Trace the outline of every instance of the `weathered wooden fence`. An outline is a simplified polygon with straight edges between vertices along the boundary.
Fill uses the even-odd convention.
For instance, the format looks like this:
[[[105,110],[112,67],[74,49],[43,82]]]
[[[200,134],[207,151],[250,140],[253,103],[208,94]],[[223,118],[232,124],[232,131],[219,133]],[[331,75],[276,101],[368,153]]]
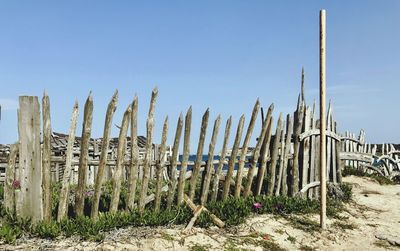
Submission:
[[[58,210],[57,221],[67,217],[70,185],[77,184],[75,195],[75,210],[78,215],[83,214],[84,202],[84,194],[90,189],[94,190],[91,218],[98,218],[98,207],[103,185],[107,179],[111,180],[113,189],[110,211],[114,212],[118,210],[122,180],[127,180],[128,197],[126,207],[130,209],[137,208],[141,213],[151,201],[155,210],[162,210],[161,203],[163,198],[167,201],[166,208],[185,202],[198,216],[208,201],[225,200],[230,196],[241,197],[264,194],[271,196],[283,195],[288,196],[296,196],[300,193],[312,198],[318,197],[319,163],[319,132],[315,106],[306,106],[303,91],[299,97],[296,111],[285,118],[280,113],[274,128],[273,105],[269,106],[266,115],[262,112],[262,126],[260,132],[253,132],[262,104],[257,100],[246,128],[244,114],[240,118],[234,134],[231,116],[227,119],[223,133],[221,129],[222,118],[218,115],[213,124],[208,148],[204,151],[206,134],[209,129],[210,112],[207,108],[202,119],[195,160],[189,160],[191,143],[192,109],[188,109],[184,119],[182,113],[178,120],[173,138],[168,135],[169,122],[168,117],[164,121],[161,144],[154,144],[154,115],[158,92],[155,88],[152,93],[149,111],[146,123],[146,138],[137,137],[137,114],[138,100],[136,96],[126,109],[121,123],[119,139],[110,139],[110,134],[114,112],[117,106],[118,92],[113,95],[107,109],[103,137],[97,140],[91,139],[93,100],[91,93],[84,106],[82,137],[78,138],[75,134],[77,124],[78,104],[74,104],[68,136],[51,133],[50,112],[50,101],[48,95],[44,95],[42,105],[43,117],[40,116],[40,106],[37,97],[20,97],[19,118],[19,143],[12,146],[6,171],[5,194],[6,207],[22,217],[30,217],[35,221],[51,219],[50,209],[51,203],[49,182],[61,181],[62,185]],[[341,151],[346,151],[347,141],[354,142],[348,137],[342,137],[337,132],[331,104],[327,116],[327,148],[327,176],[329,181],[334,183],[341,182],[341,171],[344,165]],[[218,155],[215,146],[219,136],[223,135],[222,149]],[[150,193],[148,189],[150,180],[155,180],[155,193]],[[253,147],[249,146],[252,137],[257,137],[257,144]],[[178,149],[183,141],[183,152],[180,159]],[[234,136],[233,146],[228,146],[229,138]],[[217,225],[224,226],[216,217],[212,216]],[[62,146],[53,143],[58,140],[63,141]],[[42,138],[40,132],[41,119],[43,125]],[[167,141],[173,142],[172,147],[167,147]],[[126,136],[130,127],[130,137]]]

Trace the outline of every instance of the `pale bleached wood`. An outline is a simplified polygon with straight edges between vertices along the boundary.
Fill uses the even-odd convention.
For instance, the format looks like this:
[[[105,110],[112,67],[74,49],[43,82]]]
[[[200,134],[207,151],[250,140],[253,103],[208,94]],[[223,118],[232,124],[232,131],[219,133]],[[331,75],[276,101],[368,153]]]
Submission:
[[[149,177],[151,165],[150,164],[152,157],[153,141],[152,143],[153,138],[154,116],[156,99],[158,94],[158,89],[154,88],[152,92],[147,120],[146,125],[147,130],[146,135],[145,159],[143,167],[143,176],[138,206],[140,213],[143,213],[145,205],[144,202],[147,195],[148,185],[149,181]]]
[[[42,185],[42,170],[40,138],[41,121],[40,108],[37,96],[19,96],[19,118],[18,123],[19,139],[20,143],[19,148],[19,172],[20,190],[17,197],[16,204],[16,216],[23,218],[31,218],[32,222],[36,223],[43,220],[43,208]]]
[[[161,201],[162,188],[162,184],[163,178],[162,173],[165,167],[166,143],[167,139],[168,127],[168,116],[167,116],[164,122],[162,133],[162,136],[160,148],[158,159],[156,167],[157,167],[156,172],[156,179],[155,200],[155,205],[154,209],[157,213],[160,209]]]
[[[283,177],[283,169],[284,155],[285,143],[284,130],[282,129],[280,133],[280,141],[281,139],[280,146],[279,165],[278,180],[276,185],[275,196],[279,196],[280,195],[281,185]],[[285,121],[282,123],[285,124]]]
[[[199,139],[196,157],[196,161],[194,166],[193,169],[193,174],[190,180],[189,187],[189,197],[192,201],[194,199],[196,188],[198,177],[199,176],[200,164],[202,160],[203,156],[204,145],[205,139],[208,123],[209,113],[209,109],[207,109],[207,110],[203,116],[202,121]]]
[[[10,152],[8,158],[8,164],[6,168],[6,172],[4,190],[4,206],[7,211],[12,214],[16,213],[15,212],[15,193],[18,188],[17,188],[13,186],[14,182],[16,182],[15,176],[16,168],[16,159],[18,152],[19,145],[20,144],[16,143],[10,146]]]
[[[234,194],[236,198],[240,197],[242,183],[243,175],[243,171],[246,159],[248,147],[251,137],[255,124],[258,113],[260,108],[260,103],[258,98],[253,109],[251,118],[248,127],[243,143],[240,156],[238,168],[236,177],[236,181]]]
[[[230,132],[231,125],[232,121],[232,116],[230,116],[226,123],[224,138],[223,144],[217,169],[215,173],[214,172],[212,188],[211,201],[216,201],[218,195],[219,183],[220,176],[224,165],[227,149]]]
[[[207,208],[203,207],[202,206],[202,211],[208,212],[210,217],[215,225],[221,228],[223,228],[225,225],[225,223],[216,216],[210,212],[209,212]],[[199,207],[194,204],[192,200],[185,194],[184,195],[184,200],[191,210],[195,212]]]
[[[275,187],[276,179],[276,167],[278,162],[279,152],[280,137],[280,133],[282,129],[282,125],[283,121],[282,117],[282,113],[280,113],[277,124],[274,140],[271,155],[271,161],[269,167],[269,176],[267,194],[268,196],[272,196]]]
[[[269,156],[269,152],[271,137],[272,131],[273,119],[272,114],[274,106],[272,105],[271,109],[268,110],[268,112],[267,117],[271,115],[271,119],[267,129],[267,131],[263,141],[260,153],[261,157],[259,163],[260,167],[258,168],[256,190],[254,195],[260,195],[262,191],[263,183],[264,182],[267,163]]]
[[[326,140],[326,172],[328,182],[330,178],[331,165],[332,157],[331,159],[332,149],[332,141],[330,137],[327,137]],[[328,109],[326,116],[326,127],[327,131],[332,131],[332,113],[331,102],[329,102]]]
[[[189,156],[190,154],[190,135],[191,131],[192,115],[192,107],[190,106],[186,114],[185,118],[185,122],[184,139],[183,153],[180,172],[179,176],[177,192],[177,205],[181,204],[183,201],[183,196],[185,188],[185,176],[187,169]]]
[[[315,141],[315,135],[312,135],[310,139],[310,164],[309,181],[310,183],[314,181],[315,179],[315,150],[316,146]],[[315,107],[316,105],[315,100],[313,106],[310,116],[311,126],[311,130],[315,130],[316,126],[316,122]],[[313,198],[314,192],[313,194],[313,190],[309,190],[308,193],[308,198]],[[318,129],[318,133],[319,135],[319,131]]]
[[[325,102],[326,96],[326,23],[326,11],[321,9],[320,14],[320,110],[320,128],[321,132],[320,139],[320,187],[320,225],[322,229],[326,229],[326,164],[326,139],[325,110],[326,106]]]
[[[42,100],[43,137],[42,154],[42,170],[43,174],[42,178],[43,196],[43,217],[45,221],[50,221],[52,217],[52,200],[51,195],[52,197],[51,188],[51,159],[50,161],[51,153],[51,132],[52,134],[51,126],[50,103],[49,97],[45,90]]]
[[[215,146],[217,140],[221,117],[220,118],[220,114],[215,121],[214,124],[211,140],[209,146],[208,156],[207,160],[207,164],[205,170],[204,181],[202,185],[202,191],[200,199],[200,203],[201,205],[205,205],[207,201],[208,197],[209,188],[211,179],[211,176],[214,171],[214,167],[213,162]]]
[[[299,136],[301,133],[302,126],[304,114],[304,103],[302,102],[299,107],[296,113],[296,115],[294,119],[294,146],[293,159],[293,163],[291,179],[291,188],[289,191],[289,195],[292,195],[297,193],[299,189],[299,163],[300,145],[300,141]]]
[[[264,120],[262,124],[262,128],[260,132],[260,135],[253,151],[253,157],[251,161],[249,171],[248,169],[247,182],[244,191],[244,197],[248,197],[250,195],[253,181],[258,162],[259,160],[261,148],[264,141],[265,136],[267,133],[268,127],[270,126],[272,115],[272,111],[274,106],[272,103],[268,109],[267,116]]]
[[[282,183],[281,194],[285,196],[288,194],[287,177],[287,172],[289,161],[289,156],[291,148],[291,143],[293,131],[293,119],[288,113],[287,118],[287,124],[286,131],[285,146],[283,155],[282,174]]]
[[[222,199],[225,200],[227,199],[230,191],[230,185],[231,185],[230,181],[232,178],[238,152],[242,134],[244,123],[244,115],[242,115],[239,120],[239,122],[237,128],[236,134],[230,158],[229,160],[227,173],[225,177],[224,187],[223,192]]]
[[[133,209],[134,207],[136,192],[138,176],[139,162],[139,150],[137,134],[137,125],[138,103],[138,98],[136,94],[132,102],[131,123],[131,129],[130,133],[131,139],[131,148],[130,165],[130,169],[129,173],[130,173],[128,184],[128,192],[127,209]]]
[[[79,167],[78,172],[78,185],[76,190],[75,201],[75,210],[77,215],[83,215],[84,210],[85,194],[87,176],[88,162],[88,155],[90,139],[92,123],[93,111],[93,97],[91,92],[86,101],[84,109],[84,114],[83,123],[81,144],[80,153]]]
[[[309,171],[310,167],[310,159],[309,161],[310,155],[310,140],[311,139],[307,138],[303,140],[302,150],[303,154],[302,168],[301,187],[304,187],[308,182],[309,177],[308,176]],[[304,127],[303,127],[305,132],[311,129],[310,127],[311,123],[311,108],[307,105],[305,112],[303,120],[304,120]]]
[[[78,102],[76,101],[73,108],[72,113],[70,125],[67,145],[66,154],[65,167],[64,169],[62,185],[60,193],[57,220],[59,222],[67,216],[68,200],[69,193],[72,168],[73,148],[75,140],[75,136],[77,123],[78,111]]]
[[[112,189],[113,187],[110,206],[110,212],[114,213],[118,210],[118,206],[120,197],[121,185],[122,179],[121,181],[122,170],[124,166],[123,162],[126,150],[125,145],[128,128],[132,109],[130,104],[124,113],[122,121],[118,139],[117,158],[117,162],[114,173],[112,179]]]
[[[117,104],[118,100],[118,91],[115,92],[110,101],[108,105],[106,114],[103,134],[99,165],[97,171],[97,176],[95,184],[95,188],[93,198],[91,211],[91,215],[92,219],[97,219],[98,216],[99,204],[101,194],[102,186],[104,182],[104,174],[106,166],[108,153],[110,136],[113,116],[116,109]]]
[[[175,192],[177,184],[177,178],[176,174],[177,170],[177,162],[179,147],[183,124],[183,117],[181,113],[180,115],[177,124],[172,153],[172,155],[170,158],[170,175],[169,188],[167,202],[167,209],[170,209],[173,203],[174,199]]]
[[[337,141],[333,140],[332,141],[332,180],[333,178],[332,182],[336,184],[337,182],[337,171],[340,159],[338,163],[337,155],[338,151],[336,150],[337,146]],[[330,109],[332,109],[331,116],[332,116],[331,121],[332,130],[336,133],[337,128],[336,127],[336,123],[334,119],[333,110],[333,108]]]

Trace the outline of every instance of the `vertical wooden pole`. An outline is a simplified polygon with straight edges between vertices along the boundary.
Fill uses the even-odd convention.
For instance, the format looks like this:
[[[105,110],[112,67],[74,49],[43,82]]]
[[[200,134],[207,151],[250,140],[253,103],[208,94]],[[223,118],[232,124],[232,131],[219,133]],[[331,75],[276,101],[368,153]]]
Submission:
[[[127,109],[124,113],[118,140],[117,157],[116,165],[114,174],[112,178],[112,189],[113,187],[110,206],[110,212],[115,212],[118,210],[118,206],[120,197],[121,185],[122,180],[121,179],[122,170],[124,166],[125,152],[126,150],[125,145],[127,132],[130,120],[131,112],[131,105],[129,105]]]
[[[326,229],[326,123],[325,117],[326,87],[326,24],[326,11],[321,9],[320,14],[320,185],[320,225],[322,229]]]
[[[189,156],[190,152],[190,135],[191,129],[192,113],[192,109],[191,105],[186,114],[185,119],[184,143],[183,150],[183,155],[182,159],[180,172],[178,184],[177,205],[178,205],[183,202],[183,197],[185,186],[186,174],[188,163]],[[192,174],[193,176],[193,171]]]
[[[86,180],[88,165],[88,159],[89,143],[90,139],[92,122],[93,104],[93,100],[92,93],[90,93],[86,101],[84,111],[84,119],[83,124],[81,145],[80,154],[79,166],[78,179],[78,184],[76,192],[76,200],[75,209],[77,215],[83,215],[84,207],[84,203],[85,199],[84,194],[86,187]]]
[[[272,197],[275,186],[276,174],[276,167],[278,163],[278,159],[280,138],[280,134],[282,126],[283,121],[282,117],[282,113],[280,113],[277,124],[274,140],[271,155],[271,160],[269,168],[269,175],[268,186],[267,195]]]
[[[139,202],[138,204],[139,212],[142,213],[144,212],[145,202],[145,198],[147,197],[147,193],[149,180],[149,174],[151,166],[152,154],[153,145],[152,140],[153,136],[154,118],[155,106],[156,100],[158,93],[158,89],[154,87],[152,93],[146,126],[147,128],[146,139],[147,137],[146,144],[146,149],[144,162],[143,169],[143,177],[141,187]]]
[[[156,166],[156,180],[155,201],[155,211],[158,212],[160,208],[161,202],[162,182],[163,180],[162,173],[164,169],[165,165],[165,161],[166,145],[168,129],[168,115],[165,119],[162,132],[162,136],[158,160]]]
[[[138,175],[139,155],[139,151],[137,135],[137,125],[138,103],[138,98],[136,94],[132,103],[131,124],[131,156],[130,169],[129,173],[130,173],[128,184],[128,192],[127,209],[133,209],[134,207]]]
[[[50,104],[49,97],[45,91],[42,100],[42,106],[43,128],[43,142],[42,155],[43,187],[43,214],[44,220],[49,221],[51,220],[51,211],[52,207],[51,198],[51,164],[50,160],[51,154],[51,129],[50,108]]]
[[[15,187],[15,180],[16,156],[17,158],[19,143],[14,143],[16,144],[12,144],[10,148],[10,152],[8,160],[8,165],[6,169],[6,173],[4,189],[4,205],[5,207],[8,211],[9,212],[13,214],[15,211],[15,192],[18,188]]]
[[[18,127],[20,143],[19,148],[19,168],[20,190],[16,202],[16,212],[19,217],[26,218],[31,218],[33,223],[43,220],[42,180],[41,146],[40,145],[40,132],[41,122],[40,109],[38,97],[34,96],[19,96],[19,114]]]
[[[107,161],[109,144],[111,129],[112,123],[112,119],[117,106],[118,98],[118,91],[115,91],[114,95],[113,95],[111,100],[108,105],[107,110],[105,121],[101,150],[100,156],[100,160],[97,172],[97,176],[95,184],[95,190],[92,204],[91,213],[91,217],[96,220],[98,216],[98,210],[101,193],[101,189],[104,181],[104,175]]]
[[[66,155],[66,162],[64,171],[63,176],[62,187],[60,193],[59,206],[58,208],[57,221],[61,221],[67,214],[68,202],[68,198],[71,178],[70,178],[72,170],[73,146],[74,146],[76,129],[78,113],[78,102],[76,101],[73,108],[72,113],[70,126],[67,146]]]

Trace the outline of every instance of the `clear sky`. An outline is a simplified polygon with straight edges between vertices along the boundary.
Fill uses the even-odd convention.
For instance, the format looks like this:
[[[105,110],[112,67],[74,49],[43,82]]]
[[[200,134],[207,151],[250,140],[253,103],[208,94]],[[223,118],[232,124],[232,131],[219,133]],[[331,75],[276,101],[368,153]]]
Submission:
[[[44,88],[50,95],[53,131],[67,133],[73,104],[76,98],[80,105],[80,119],[78,123],[78,135],[80,135],[84,102],[91,89],[94,95],[93,137],[102,136],[106,106],[115,89],[120,91],[119,105],[113,122],[120,124],[123,112],[137,92],[139,99],[139,133],[144,134],[146,117],[151,90],[156,86],[159,90],[156,111],[155,141],[159,142],[163,120],[166,115],[170,117],[169,143],[171,143],[179,114],[193,105],[192,152],[197,141],[202,113],[210,106],[210,125],[208,140],[213,121],[219,113],[223,117],[222,129],[229,114],[234,118],[233,131],[241,114],[246,114],[246,128],[254,102],[259,97],[264,108],[273,102],[275,106],[275,119],[279,112],[293,112],[300,87],[301,66],[305,67],[307,104],[318,98],[319,9],[327,9],[327,74],[328,98],[332,100],[339,129],[356,132],[364,128],[369,142],[400,142],[398,107],[400,68],[400,1],[231,1],[0,1],[0,102],[3,110],[0,125],[0,143],[12,143],[18,139],[16,110],[18,95],[38,95],[41,99]],[[111,134],[116,137],[118,133],[116,126]],[[222,141],[222,131],[218,141]]]

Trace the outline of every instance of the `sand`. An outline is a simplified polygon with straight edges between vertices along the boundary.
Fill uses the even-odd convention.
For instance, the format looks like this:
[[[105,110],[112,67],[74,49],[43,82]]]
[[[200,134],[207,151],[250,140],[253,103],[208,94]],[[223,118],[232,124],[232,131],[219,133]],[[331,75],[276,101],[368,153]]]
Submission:
[[[155,250],[159,251],[164,250],[267,250],[272,248],[286,250],[400,250],[400,246],[396,246],[396,241],[400,242],[400,185],[388,185],[382,186],[370,179],[351,176],[343,180],[353,184],[353,201],[346,206],[346,211],[340,214],[344,219],[328,219],[328,230],[322,232],[318,230],[314,231],[300,229],[284,218],[271,215],[259,215],[251,217],[246,223],[239,226],[223,229],[212,227],[208,229],[194,228],[190,233],[182,234],[183,226],[175,226],[171,228],[126,228],[113,231],[109,233],[104,241],[99,243],[79,240],[79,238],[60,238],[56,240],[47,240],[31,238],[27,239],[21,239],[14,245],[1,245],[0,249],[5,250]],[[318,215],[307,215],[306,219],[318,222]],[[302,215],[297,219],[304,219]],[[385,239],[391,240],[391,244]]]

